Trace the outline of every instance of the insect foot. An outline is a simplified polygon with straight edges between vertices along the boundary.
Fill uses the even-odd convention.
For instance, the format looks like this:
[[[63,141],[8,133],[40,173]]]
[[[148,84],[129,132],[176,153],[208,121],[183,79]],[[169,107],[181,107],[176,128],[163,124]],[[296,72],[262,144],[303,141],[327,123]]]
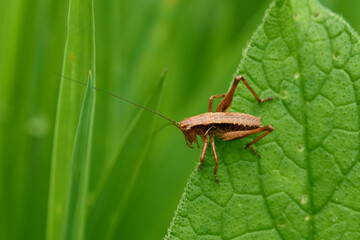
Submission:
[[[245,149],[249,148],[252,152],[260,158],[261,158],[261,155],[258,153],[257,152],[254,148],[249,145],[252,143],[247,143]]]
[[[199,171],[203,168],[203,164],[200,164],[198,168],[198,172]]]
[[[219,179],[218,181],[217,177],[215,177],[215,181],[218,186],[220,186]]]
[[[275,99],[280,99],[277,97],[267,97],[269,98],[261,99],[258,101],[259,103],[260,104],[266,101],[271,101]]]

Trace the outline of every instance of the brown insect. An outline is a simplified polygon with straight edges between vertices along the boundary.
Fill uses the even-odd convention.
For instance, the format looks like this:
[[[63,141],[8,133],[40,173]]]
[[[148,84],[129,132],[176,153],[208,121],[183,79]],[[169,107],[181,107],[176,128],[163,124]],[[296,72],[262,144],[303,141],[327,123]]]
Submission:
[[[199,172],[203,166],[205,155],[209,141],[210,141],[211,146],[215,161],[214,175],[216,183],[219,184],[217,176],[218,162],[218,158],[215,147],[214,140],[214,135],[224,141],[230,141],[246,137],[256,133],[264,132],[264,133],[251,142],[246,145],[252,152],[260,157],[260,156],[252,146],[255,143],[270,133],[274,128],[272,125],[262,126],[261,121],[261,117],[256,117],[245,113],[225,112],[230,108],[235,90],[241,79],[260,104],[266,101],[272,100],[275,98],[271,97],[261,100],[250,86],[243,76],[236,76],[231,88],[227,94],[217,95],[211,96],[209,100],[209,112],[191,117],[185,119],[179,123],[176,123],[177,127],[184,133],[187,145],[192,148],[191,143],[192,145],[195,141],[199,148],[196,135],[199,135],[202,139],[204,143],[200,159]],[[212,112],[212,104],[214,98],[223,98],[216,109],[215,113]]]
[[[184,133],[187,146],[191,148],[193,143],[197,144],[198,148],[200,148],[197,139],[197,135],[200,136],[204,143],[200,159],[199,172],[202,168],[204,163],[205,155],[209,142],[210,142],[215,161],[214,175],[216,183],[219,184],[219,181],[217,177],[218,161],[218,157],[216,151],[214,141],[215,136],[225,141],[230,141],[246,137],[257,133],[264,132],[264,133],[251,142],[246,144],[246,148],[249,148],[252,152],[260,157],[260,156],[252,146],[255,143],[270,133],[275,128],[271,125],[263,126],[260,121],[262,117],[256,117],[245,113],[225,112],[230,108],[235,90],[239,82],[243,81],[246,86],[251,92],[259,103],[276,99],[272,97],[261,99],[258,96],[250,86],[243,76],[236,76],[231,88],[227,94],[215,95],[211,96],[209,100],[209,105],[208,112],[206,113],[187,118],[180,122],[176,122],[150,109],[111,93],[95,87],[93,88],[95,89],[147,110],[160,116],[171,122]],[[214,98],[223,98],[216,108],[216,112],[212,113],[212,104]],[[61,76],[67,79],[74,81],[83,85],[87,85],[84,83],[67,77]]]

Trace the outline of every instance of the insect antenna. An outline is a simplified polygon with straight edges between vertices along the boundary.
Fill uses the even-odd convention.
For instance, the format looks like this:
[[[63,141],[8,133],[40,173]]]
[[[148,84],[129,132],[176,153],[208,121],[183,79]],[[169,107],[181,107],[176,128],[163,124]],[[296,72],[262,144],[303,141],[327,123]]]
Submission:
[[[171,122],[177,127],[178,127],[179,123],[153,110],[141,105],[126,99],[121,97],[117,95],[99,88],[95,87],[92,88],[103,93],[107,94],[124,101],[139,107],[144,109],[157,115]],[[74,82],[82,85],[87,86],[87,84],[81,81],[77,80],[71,78],[55,72],[55,74],[63,78]]]

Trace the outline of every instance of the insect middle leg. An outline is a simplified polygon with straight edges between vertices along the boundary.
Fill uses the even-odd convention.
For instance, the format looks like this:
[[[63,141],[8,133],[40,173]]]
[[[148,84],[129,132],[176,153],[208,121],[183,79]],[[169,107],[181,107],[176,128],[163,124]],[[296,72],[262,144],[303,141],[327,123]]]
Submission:
[[[214,140],[214,136],[212,135],[210,135],[210,141],[215,161],[214,175],[216,183],[219,184],[219,181],[217,177],[218,161],[217,153],[216,152]],[[208,141],[209,143],[207,136],[203,138],[204,143],[200,159],[200,163],[201,162],[198,168],[198,170],[199,172],[202,168],[204,164],[204,161],[206,152],[208,145]]]
[[[254,129],[248,130],[237,131],[229,132],[223,134],[219,136],[223,141],[229,141],[238,139],[246,137],[260,132],[264,132],[264,133],[251,142],[246,144],[246,148],[249,148],[252,152],[260,157],[261,157],[252,146],[255,143],[266,136],[267,135],[274,130],[274,127],[272,125],[268,125],[266,126]]]
[[[212,135],[210,135],[210,141],[212,149],[212,151],[214,156],[215,162],[214,175],[216,183],[217,184],[219,184],[219,181],[217,177],[218,161],[217,153],[216,152],[214,140],[214,136]]]
[[[198,170],[199,172],[202,168],[204,164],[205,155],[208,145],[208,138],[206,137],[204,137],[203,140],[204,143],[200,159],[200,164],[198,168]]]

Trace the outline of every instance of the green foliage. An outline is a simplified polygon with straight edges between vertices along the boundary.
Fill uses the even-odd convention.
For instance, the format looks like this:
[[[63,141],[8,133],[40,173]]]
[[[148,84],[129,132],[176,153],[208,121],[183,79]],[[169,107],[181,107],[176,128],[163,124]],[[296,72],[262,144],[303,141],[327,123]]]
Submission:
[[[263,124],[272,124],[276,130],[255,145],[262,158],[259,159],[249,151],[244,149],[245,143],[251,141],[251,137],[233,142],[215,141],[220,160],[218,176],[221,186],[216,185],[212,174],[214,165],[211,150],[207,151],[205,168],[199,173],[195,169],[191,176],[168,233],[167,239],[339,239],[360,239],[360,205],[359,122],[358,105],[360,101],[360,40],[358,34],[342,19],[322,6],[315,0],[276,0],[266,13],[263,22],[254,34],[246,49],[236,74],[244,75],[256,92],[262,97],[279,96],[279,100],[259,105],[245,86],[237,87],[231,111],[250,113],[256,116],[264,115]]]
[[[87,235],[99,239],[113,239],[118,225],[125,221],[122,217],[130,200],[132,194],[134,194],[134,186],[139,175],[140,170],[144,162],[154,136],[155,117],[144,110],[139,110],[124,134],[121,142],[119,142],[119,150],[114,161],[110,163],[106,171],[94,192],[89,207],[89,220],[88,224]],[[148,106],[151,109],[157,111],[160,103],[166,72],[165,70],[162,77],[157,87],[144,105]],[[131,162],[125,161],[121,161],[124,159],[132,159]],[[121,175],[118,173],[125,169]]]
[[[55,127],[52,161],[50,186],[47,221],[47,239],[81,239],[84,230],[86,197],[88,186],[88,178],[91,134],[87,131],[92,131],[90,122],[93,114],[91,108],[95,107],[93,102],[95,98],[90,95],[92,91],[93,81],[90,72],[88,89],[83,102],[82,112],[80,114],[81,100],[81,96],[74,83],[63,78],[61,83],[57,111],[57,117]],[[95,45],[94,32],[93,5],[92,1],[83,0],[79,1],[75,0],[71,0],[69,4],[68,26],[63,65],[62,75],[74,79],[81,79],[91,68],[95,74]],[[80,16],[78,12],[82,13]]]
[[[63,239],[83,239],[85,230],[87,197],[88,183],[90,163],[90,158],[92,135],[93,119],[95,107],[95,100],[93,79],[90,71],[89,73],[89,80],[83,102],[79,118],[79,121],[74,142],[73,152],[71,162],[71,170],[70,183],[65,219],[65,224],[63,230]],[[56,235],[62,235],[58,231]]]
[[[60,78],[54,72],[85,82],[90,68],[98,87],[139,103],[158,107],[159,112],[177,121],[206,111],[209,95],[225,92],[241,57],[243,49],[261,20],[271,0],[199,0],[195,1],[161,0],[108,1],[94,0],[93,7],[90,1],[79,0],[63,1],[35,0],[0,1],[0,239],[58,239],[62,237],[66,216],[73,149],[85,87]],[[163,127],[166,121],[106,95],[97,92],[91,153],[91,162],[87,196],[86,239],[98,239],[106,235],[109,239],[158,239],[164,236],[180,198],[189,175],[199,160],[199,150],[187,148],[179,130],[173,127]],[[321,0],[325,4],[348,19],[355,29],[360,30],[357,8],[359,0]],[[236,110],[247,111],[246,104],[256,107],[256,116],[263,115],[282,101],[256,106],[251,95],[244,95],[249,103],[235,99],[245,106]],[[354,132],[348,118],[352,117],[345,106],[342,111],[337,111],[331,124]],[[236,175],[240,180],[235,186],[239,189],[253,189],[254,194],[259,192],[259,179],[247,180],[247,185],[241,184],[251,172],[242,172]],[[251,160],[248,165],[257,164],[251,154],[243,149],[245,141],[238,141],[225,145],[217,141],[217,149],[235,148]],[[264,151],[266,142],[278,138],[281,130],[276,124],[276,131],[254,146],[260,151]],[[163,86],[159,82],[159,76],[164,67],[169,70]],[[209,177],[209,186],[213,185],[212,168],[199,173]],[[263,78],[256,76],[248,76],[256,86]],[[263,123],[273,123],[272,116],[265,114]],[[96,20],[96,33],[90,18],[93,13]],[[224,173],[220,173],[222,186],[226,187]],[[337,155],[352,156],[353,152],[345,151]],[[248,94],[242,85],[237,94]],[[96,38],[96,60],[94,53],[93,38]],[[269,89],[262,96],[276,94]],[[73,67],[69,62],[74,51]],[[213,162],[210,153],[207,164]],[[260,84],[255,90],[265,89]],[[357,225],[346,225],[350,230]],[[159,98],[150,98],[160,92]],[[335,226],[344,227],[344,222]],[[222,201],[228,199],[224,193]],[[321,116],[313,116],[325,121]]]

